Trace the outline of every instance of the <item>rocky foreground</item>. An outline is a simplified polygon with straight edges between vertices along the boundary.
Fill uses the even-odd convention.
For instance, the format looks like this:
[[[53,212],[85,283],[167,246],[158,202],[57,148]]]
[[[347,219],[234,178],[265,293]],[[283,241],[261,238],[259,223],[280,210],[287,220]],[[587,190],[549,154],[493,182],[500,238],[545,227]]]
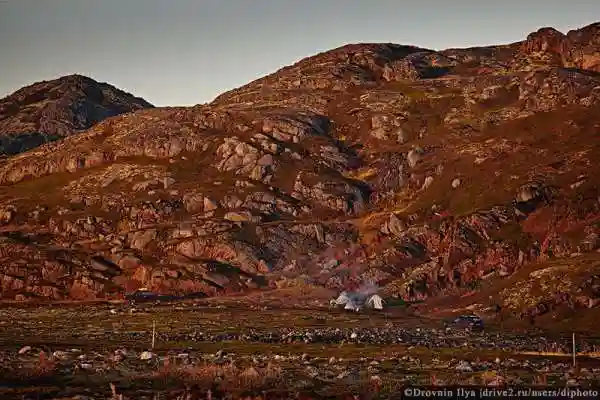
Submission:
[[[346,394],[370,394],[371,398],[389,398],[407,385],[438,385],[469,384],[495,387],[505,385],[549,385],[557,387],[569,386],[584,389],[599,383],[600,363],[596,357],[600,342],[598,338],[586,337],[577,338],[578,364],[574,369],[569,354],[569,338],[509,334],[493,328],[479,333],[445,327],[442,321],[417,320],[380,314],[364,315],[334,311],[280,310],[264,316],[246,309],[210,308],[197,304],[146,306],[81,306],[62,308],[33,308],[25,314],[21,308],[5,308],[0,311],[3,323],[0,338],[0,394],[6,398],[57,398],[66,399],[129,398],[207,398],[209,390],[214,399],[227,394],[233,399],[248,393],[258,393],[269,398],[324,398]],[[152,330],[156,332],[152,349]],[[553,355],[566,351],[566,356]],[[279,326],[283,323],[296,327]]]
[[[596,312],[600,300],[599,227],[600,209],[597,166],[600,99],[600,27],[597,23],[564,34],[550,28],[539,29],[520,42],[499,46],[439,51],[395,44],[351,44],[307,58],[219,97],[210,103],[192,107],[154,108],[128,98],[129,110],[142,109],[102,120],[82,132],[70,132],[65,138],[7,158],[0,163],[0,292],[3,299],[20,301],[117,298],[141,286],[166,295],[213,296],[273,288],[315,285],[341,291],[369,280],[381,286],[385,295],[412,300],[461,296],[483,291],[516,318],[549,317],[561,322],[569,316]],[[35,98],[22,100],[28,89],[9,97],[11,121],[31,113],[22,106],[55,92],[50,83],[33,91]],[[66,79],[59,86],[80,86],[83,79]],[[65,114],[53,114],[57,123],[64,123]],[[47,129],[32,115],[36,129]],[[15,124],[4,122],[2,134]]]

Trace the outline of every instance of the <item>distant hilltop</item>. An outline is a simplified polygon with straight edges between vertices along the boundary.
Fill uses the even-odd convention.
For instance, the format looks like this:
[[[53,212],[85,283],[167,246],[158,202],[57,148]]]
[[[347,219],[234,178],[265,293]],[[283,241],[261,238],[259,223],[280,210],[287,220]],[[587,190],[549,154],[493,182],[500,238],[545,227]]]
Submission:
[[[0,154],[16,154],[87,129],[109,117],[142,109],[154,107],[142,99],[120,90],[106,83],[100,83],[90,78],[79,75],[68,75],[55,80],[38,82],[23,88],[0,100]]]

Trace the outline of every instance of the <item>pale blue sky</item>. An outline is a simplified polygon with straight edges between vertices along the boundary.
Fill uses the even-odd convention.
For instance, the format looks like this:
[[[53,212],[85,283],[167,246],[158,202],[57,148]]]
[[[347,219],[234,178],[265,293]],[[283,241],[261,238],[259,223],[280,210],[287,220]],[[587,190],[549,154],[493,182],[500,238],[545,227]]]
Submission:
[[[239,86],[307,56],[348,43],[367,42],[392,42],[438,49],[513,42],[521,40],[530,32],[544,26],[552,26],[565,32],[600,20],[600,1],[594,0],[434,0],[361,0],[0,0],[0,98],[35,81],[52,79],[67,74],[78,73],[109,83],[142,97],[156,105],[190,105],[209,101],[222,92]]]

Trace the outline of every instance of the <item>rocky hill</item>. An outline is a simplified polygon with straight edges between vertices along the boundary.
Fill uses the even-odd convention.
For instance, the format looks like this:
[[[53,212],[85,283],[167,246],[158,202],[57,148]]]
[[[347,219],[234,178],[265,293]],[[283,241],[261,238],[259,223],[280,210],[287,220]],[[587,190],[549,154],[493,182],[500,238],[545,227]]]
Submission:
[[[353,44],[315,55],[218,97],[210,104],[186,108],[150,108],[106,119],[86,131],[9,158],[0,167],[1,230],[0,277],[4,299],[114,297],[139,287],[176,295],[212,295],[262,288],[312,284],[341,289],[373,280],[388,294],[411,299],[464,299],[473,293],[488,294],[518,317],[595,309],[600,299],[600,204],[598,159],[600,154],[600,27],[599,23],[564,34],[547,27],[529,35],[524,41],[501,46],[438,51],[394,44]]]
[[[13,155],[33,148],[45,143],[59,139],[84,130],[109,117],[153,106],[142,99],[133,96],[105,83],[100,83],[81,75],[70,75],[55,80],[39,82],[23,88],[0,100],[0,156]]]

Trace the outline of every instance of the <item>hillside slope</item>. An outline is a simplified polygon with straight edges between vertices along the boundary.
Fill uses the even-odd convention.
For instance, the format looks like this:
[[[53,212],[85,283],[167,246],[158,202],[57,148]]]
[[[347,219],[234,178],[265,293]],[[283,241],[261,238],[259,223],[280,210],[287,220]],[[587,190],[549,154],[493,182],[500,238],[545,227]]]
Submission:
[[[153,106],[144,100],[133,96],[105,83],[101,83],[80,75],[70,75],[55,80],[38,82],[23,88],[0,100],[0,155],[13,155],[86,129],[109,117]]]
[[[530,292],[528,302],[514,302],[524,293],[506,293],[498,299],[517,315],[545,313],[566,304],[570,310],[597,306],[600,271],[595,262],[577,262],[579,256],[593,261],[600,244],[599,142],[600,123],[600,23],[564,34],[547,27],[531,34],[524,41],[503,46],[438,51],[392,44],[352,44],[313,56],[219,97],[207,105],[185,108],[155,108],[110,118],[79,134],[13,157],[0,166],[3,244],[0,248],[2,295],[5,299],[110,297],[143,286],[163,293],[208,295],[309,282],[333,288],[347,288],[369,280],[385,287],[385,291],[411,300],[460,294],[522,274],[535,263],[546,262],[548,279],[565,283]]]

